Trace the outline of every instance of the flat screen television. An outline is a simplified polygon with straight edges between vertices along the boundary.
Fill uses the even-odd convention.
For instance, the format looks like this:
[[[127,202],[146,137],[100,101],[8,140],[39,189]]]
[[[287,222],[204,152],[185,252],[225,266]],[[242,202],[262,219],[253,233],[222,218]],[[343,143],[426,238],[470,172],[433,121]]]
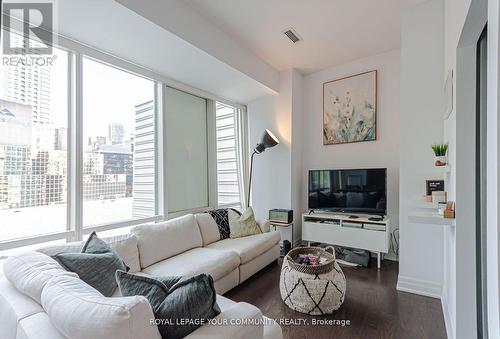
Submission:
[[[387,170],[383,168],[377,169],[348,169],[326,170],[309,170],[308,193],[308,206],[310,210],[319,210],[352,213],[360,213],[386,215],[387,203],[386,190],[386,174]]]

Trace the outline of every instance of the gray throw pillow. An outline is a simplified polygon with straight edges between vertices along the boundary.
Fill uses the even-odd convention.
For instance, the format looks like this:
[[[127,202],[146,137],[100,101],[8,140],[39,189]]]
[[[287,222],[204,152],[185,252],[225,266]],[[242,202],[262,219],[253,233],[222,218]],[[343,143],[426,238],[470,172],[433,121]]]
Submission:
[[[95,232],[93,232],[83,247],[81,253],[58,253],[52,257],[59,262],[63,268],[69,271],[77,273],[79,278],[100,292],[107,297],[111,297],[117,285],[114,273],[118,270],[128,270],[128,268],[118,254],[107,244],[102,240],[98,238]]]
[[[220,313],[220,309],[216,302],[216,292],[214,288],[212,276],[206,274],[202,274],[182,280],[182,277],[149,277],[127,273],[123,271],[116,271],[116,277],[122,296],[128,296],[141,295],[147,298],[151,306],[161,335],[163,339],[175,339],[184,337],[215,317]]]

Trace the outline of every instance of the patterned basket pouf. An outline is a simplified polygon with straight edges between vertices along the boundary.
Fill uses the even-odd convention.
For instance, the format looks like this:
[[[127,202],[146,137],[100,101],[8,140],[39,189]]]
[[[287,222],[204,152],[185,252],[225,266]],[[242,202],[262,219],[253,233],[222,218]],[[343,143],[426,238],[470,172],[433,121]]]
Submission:
[[[345,298],[346,286],[346,279],[341,269],[335,260],[334,255],[332,261],[323,267],[303,266],[293,262],[293,258],[299,253],[309,253],[314,252],[319,255],[332,257],[332,255],[319,248],[307,247],[305,248],[297,248],[291,251],[284,258],[280,278],[280,292],[283,300],[287,306],[296,311],[312,315],[318,315],[331,314],[341,306]]]

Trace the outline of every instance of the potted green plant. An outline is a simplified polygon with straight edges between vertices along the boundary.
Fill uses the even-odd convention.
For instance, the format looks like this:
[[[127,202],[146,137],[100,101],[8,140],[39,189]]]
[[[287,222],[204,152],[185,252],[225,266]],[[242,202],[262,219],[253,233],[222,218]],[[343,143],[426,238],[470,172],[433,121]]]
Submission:
[[[445,144],[435,144],[431,145],[431,147],[434,153],[435,157],[435,166],[443,166],[447,165],[447,163],[446,156],[448,148],[448,144],[447,143]]]

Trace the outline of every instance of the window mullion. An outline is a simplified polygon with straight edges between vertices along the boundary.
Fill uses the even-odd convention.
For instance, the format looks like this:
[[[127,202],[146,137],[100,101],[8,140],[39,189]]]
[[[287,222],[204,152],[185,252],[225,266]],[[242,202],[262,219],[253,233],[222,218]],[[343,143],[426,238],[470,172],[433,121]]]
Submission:
[[[218,203],[217,172],[217,150],[216,127],[216,101],[207,98],[207,146],[208,158],[207,156],[208,164],[207,174],[208,180],[208,205],[215,208],[218,206],[219,202]]]
[[[235,118],[236,124],[235,128],[236,142],[238,183],[240,195],[241,208],[245,208],[248,204],[247,200],[247,185],[248,181],[247,170],[247,161],[248,153],[246,129],[246,110],[244,109],[235,108]]]
[[[156,209],[155,213],[162,216],[163,220],[167,220],[168,209],[166,204],[167,200],[166,194],[165,163],[166,158],[163,150],[167,149],[164,147],[165,137],[164,133],[165,129],[164,108],[164,99],[165,95],[164,91],[164,87],[162,83],[156,81],[155,86],[155,96],[154,100],[155,108],[155,154],[155,160],[156,164],[155,173],[155,181]]]
[[[82,240],[82,209],[83,205],[82,194],[83,145],[82,134],[82,57],[80,53],[75,53],[72,58],[71,66],[70,87],[71,98],[70,101],[70,118],[68,138],[69,151],[68,172],[69,176],[68,185],[68,227],[75,232],[74,240]]]

